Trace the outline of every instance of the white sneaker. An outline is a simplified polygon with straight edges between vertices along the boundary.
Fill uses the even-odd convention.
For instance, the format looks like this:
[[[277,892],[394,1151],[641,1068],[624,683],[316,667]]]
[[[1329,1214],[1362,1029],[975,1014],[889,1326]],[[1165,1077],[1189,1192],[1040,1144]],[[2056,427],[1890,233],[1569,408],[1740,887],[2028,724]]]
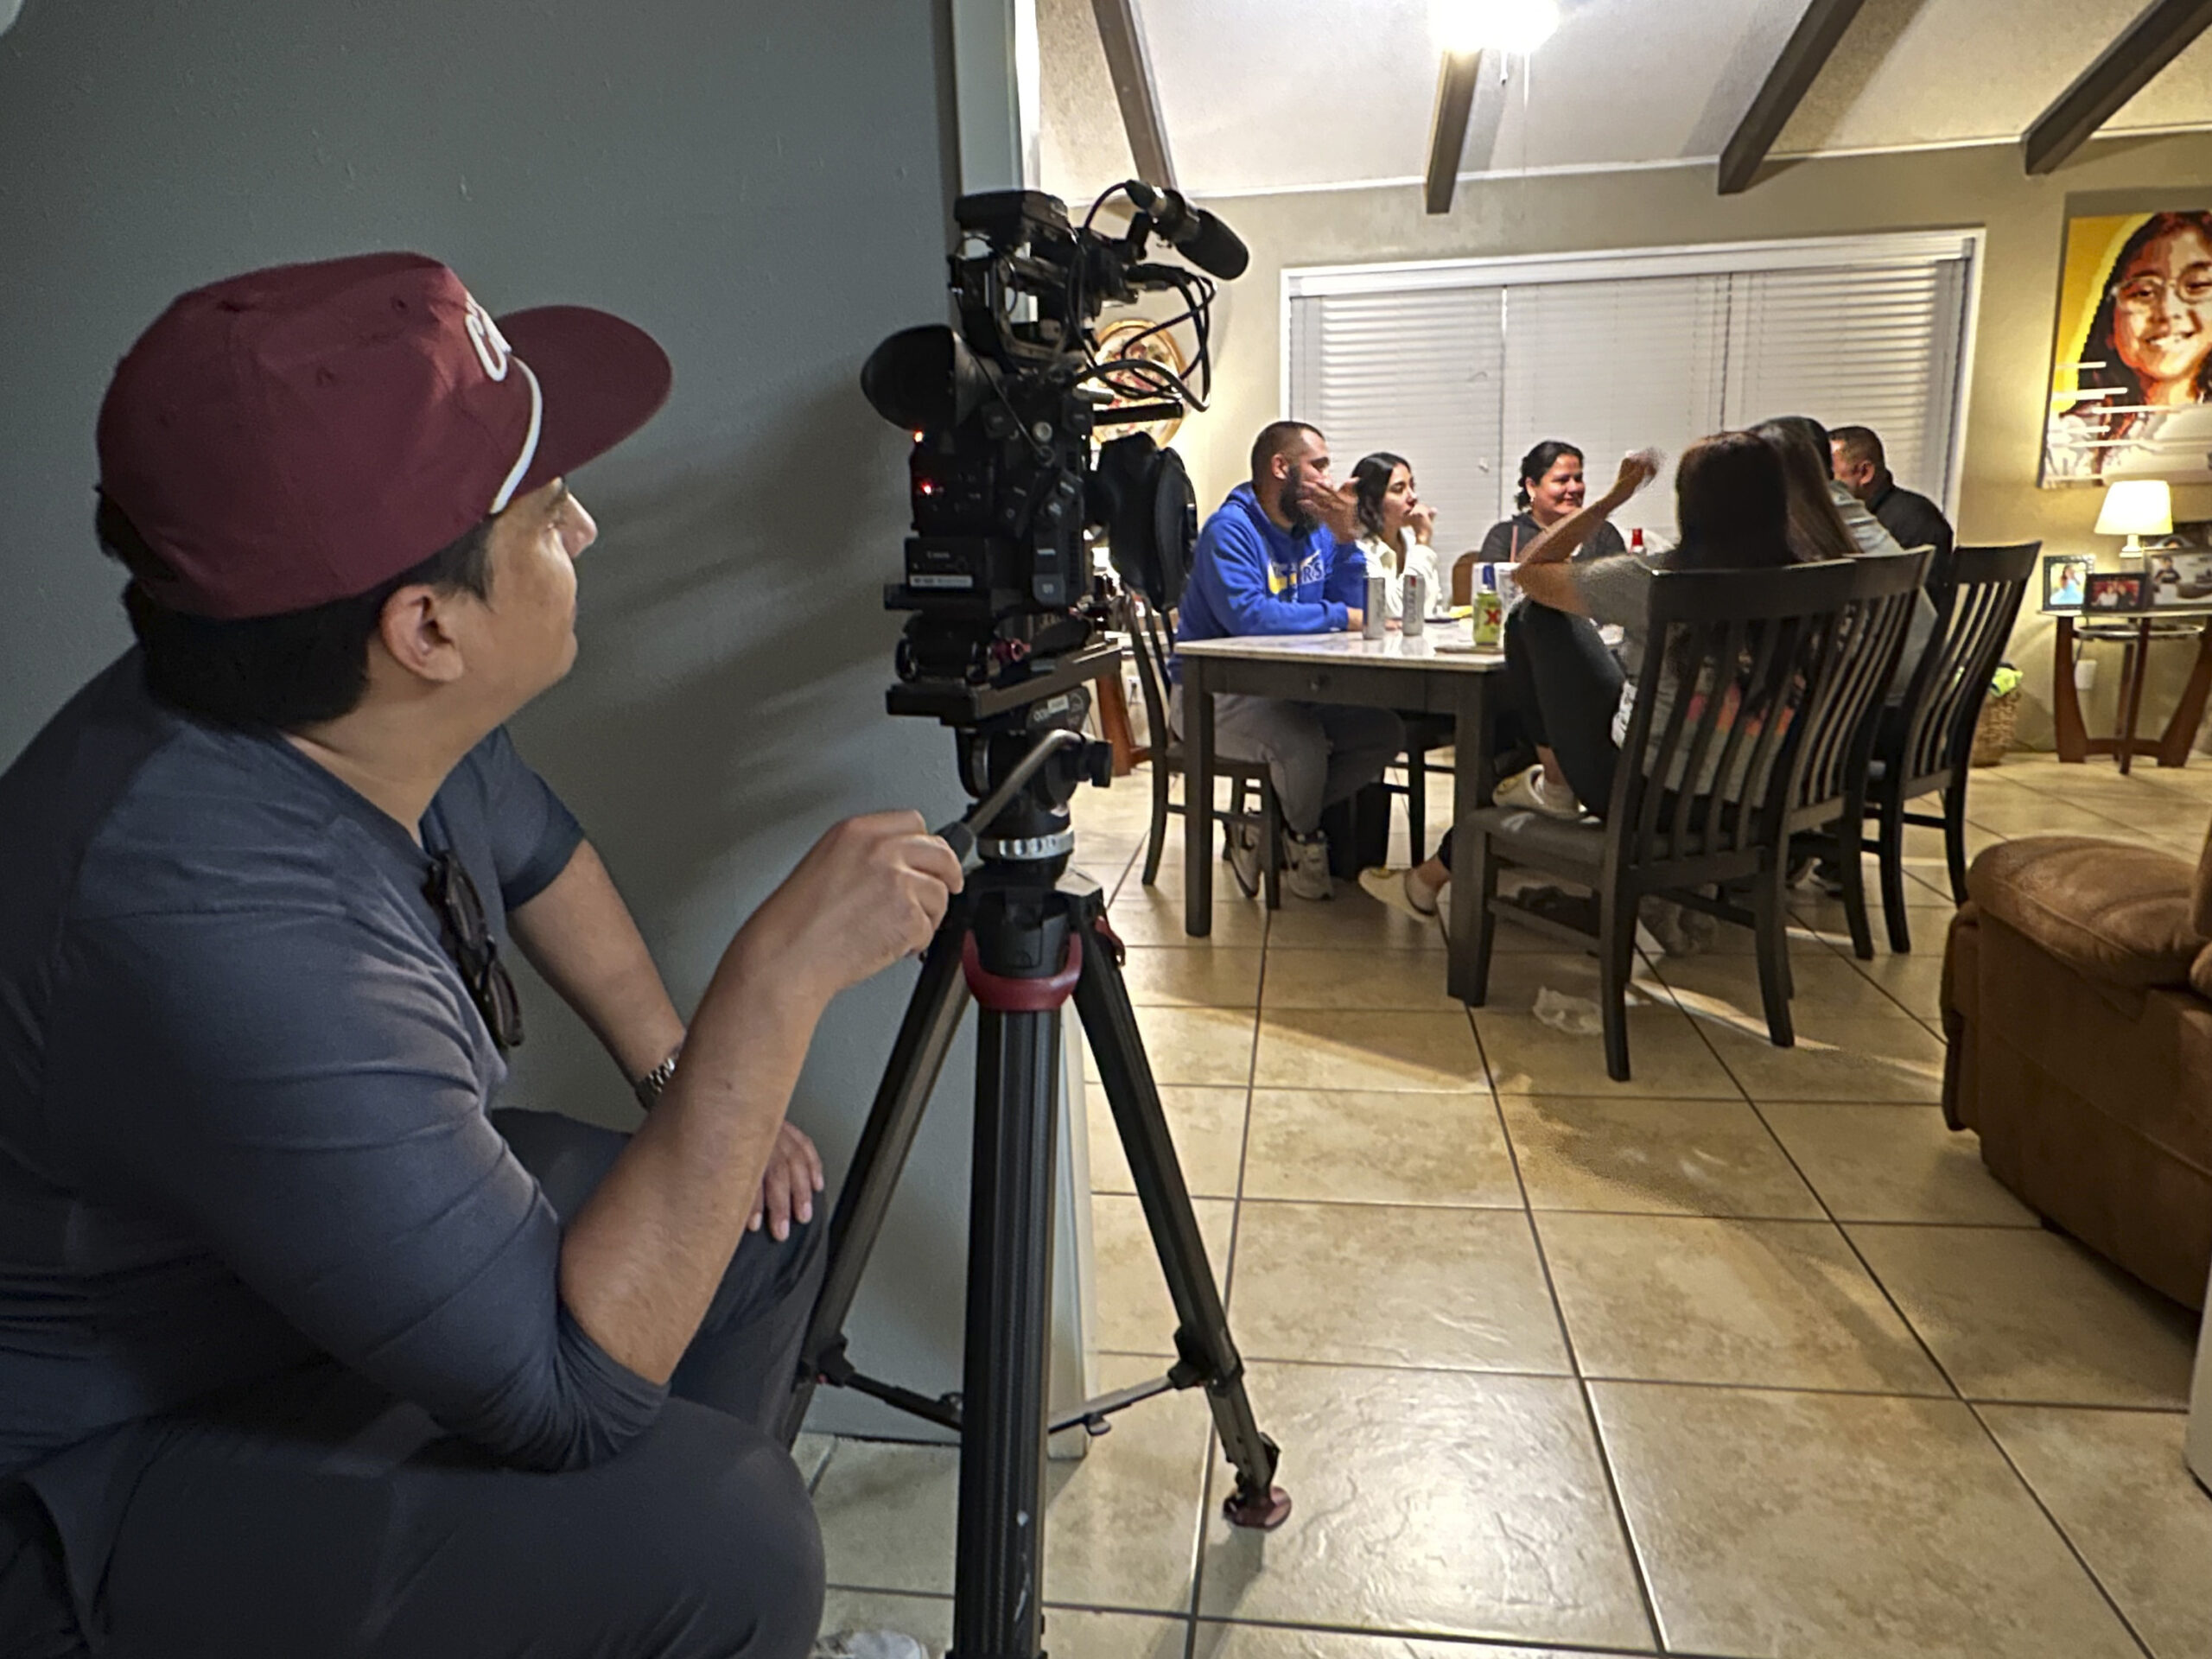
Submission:
[[[1495,791],[1493,799],[1497,806],[1531,810],[1553,817],[1572,822],[1583,815],[1581,806],[1571,790],[1551,782],[1545,770],[1540,764],[1513,778]]]
[[[1423,920],[1433,919],[1436,914],[1437,895],[1419,882],[1412,868],[1401,871],[1384,867],[1372,867],[1362,871],[1358,879],[1363,891],[1384,906]]]
[[[1329,865],[1329,850],[1325,836],[1318,830],[1308,838],[1286,831],[1284,839],[1287,861],[1286,881],[1292,893],[1307,900],[1327,900],[1334,896]]]
[[[812,1659],[931,1659],[928,1649],[917,1639],[903,1633],[880,1630],[846,1631],[819,1637],[812,1650]]]
[[[1452,912],[1452,883],[1448,878],[1439,888],[1436,897],[1435,918],[1442,932],[1448,940],[1450,933],[1450,918]]]

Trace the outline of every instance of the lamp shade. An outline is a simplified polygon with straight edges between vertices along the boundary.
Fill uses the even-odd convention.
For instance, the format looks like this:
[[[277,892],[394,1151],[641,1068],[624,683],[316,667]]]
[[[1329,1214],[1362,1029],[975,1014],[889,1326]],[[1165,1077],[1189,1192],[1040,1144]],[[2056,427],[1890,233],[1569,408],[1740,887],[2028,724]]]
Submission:
[[[2096,534],[2112,536],[2164,535],[2171,533],[2171,494],[2169,484],[2162,480],[2115,481],[2107,487],[2094,531]]]

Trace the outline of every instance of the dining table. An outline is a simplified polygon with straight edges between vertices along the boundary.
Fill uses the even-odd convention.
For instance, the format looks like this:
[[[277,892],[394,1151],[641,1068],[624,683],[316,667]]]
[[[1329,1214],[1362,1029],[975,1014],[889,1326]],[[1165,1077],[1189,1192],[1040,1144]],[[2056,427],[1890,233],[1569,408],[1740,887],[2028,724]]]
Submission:
[[[1185,933],[1196,938],[1210,935],[1215,848],[1213,694],[1226,693],[1449,715],[1454,722],[1453,822],[1490,804],[1494,785],[1495,728],[1504,695],[1501,651],[1471,646],[1466,622],[1436,620],[1412,635],[1394,630],[1376,639],[1355,632],[1235,637],[1178,643],[1185,724]],[[1474,913],[1473,836],[1456,836],[1453,846],[1452,910],[1447,918],[1447,989],[1464,1001],[1473,995],[1471,950]]]

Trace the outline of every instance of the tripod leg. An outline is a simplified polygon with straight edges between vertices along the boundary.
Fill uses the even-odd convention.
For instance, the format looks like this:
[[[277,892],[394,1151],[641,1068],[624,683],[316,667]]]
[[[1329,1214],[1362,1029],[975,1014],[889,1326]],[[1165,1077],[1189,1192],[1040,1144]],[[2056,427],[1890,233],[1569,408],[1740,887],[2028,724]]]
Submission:
[[[1258,1427],[1244,1388],[1243,1374],[1153,1078],[1113,942],[1095,930],[1087,938],[1083,973],[1075,991],[1077,1007],[1111,1107],[1179,1323],[1174,1339],[1180,1360],[1179,1386],[1204,1382],[1225,1454],[1237,1471],[1236,1490],[1223,1506],[1230,1521],[1241,1526],[1273,1529],[1289,1514],[1290,1498],[1273,1482],[1281,1453]]]
[[[928,1102],[969,1001],[961,968],[969,912],[956,903],[925,954],[924,963],[830,1223],[829,1262],[801,1350],[799,1370],[781,1427],[784,1444],[791,1446],[799,1432],[825,1363],[842,1363],[844,1325]]]
[[[1040,1653],[1047,1372],[1050,1338],[1059,1017],[1056,1012],[995,1012],[987,1006],[980,1010],[952,1648],[957,1659],[1028,1659]]]

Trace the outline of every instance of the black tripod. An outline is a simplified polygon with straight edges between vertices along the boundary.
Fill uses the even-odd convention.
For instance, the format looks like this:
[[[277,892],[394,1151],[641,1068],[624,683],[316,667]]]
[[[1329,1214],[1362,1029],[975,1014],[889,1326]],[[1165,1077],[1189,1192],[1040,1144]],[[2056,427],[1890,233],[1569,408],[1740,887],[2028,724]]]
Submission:
[[[929,947],[833,1218],[825,1281],[805,1338],[785,1438],[795,1436],[817,1382],[855,1388],[961,1436],[953,1643],[948,1659],[1039,1659],[1047,1434],[1078,1425],[1102,1433],[1109,1414],[1168,1390],[1203,1385],[1237,1484],[1224,1510],[1235,1524],[1269,1529],[1287,1516],[1291,1500],[1273,1484],[1279,1449],[1258,1428],[1121,971],[1122,947],[1108,926],[1097,884],[1063,874],[1072,842],[1065,804],[1101,748],[1074,737],[1064,697],[1046,731],[1030,708],[961,728],[963,783],[983,802],[969,821],[991,835],[975,842],[982,861]],[[1160,1379],[1086,1402],[1058,1421],[1046,1420],[1060,1014],[1071,993],[1099,1071],[1177,1313],[1176,1364]],[[963,1383],[960,1395],[934,1398],[857,1373],[847,1356],[843,1325],[969,995],[979,1007]]]

